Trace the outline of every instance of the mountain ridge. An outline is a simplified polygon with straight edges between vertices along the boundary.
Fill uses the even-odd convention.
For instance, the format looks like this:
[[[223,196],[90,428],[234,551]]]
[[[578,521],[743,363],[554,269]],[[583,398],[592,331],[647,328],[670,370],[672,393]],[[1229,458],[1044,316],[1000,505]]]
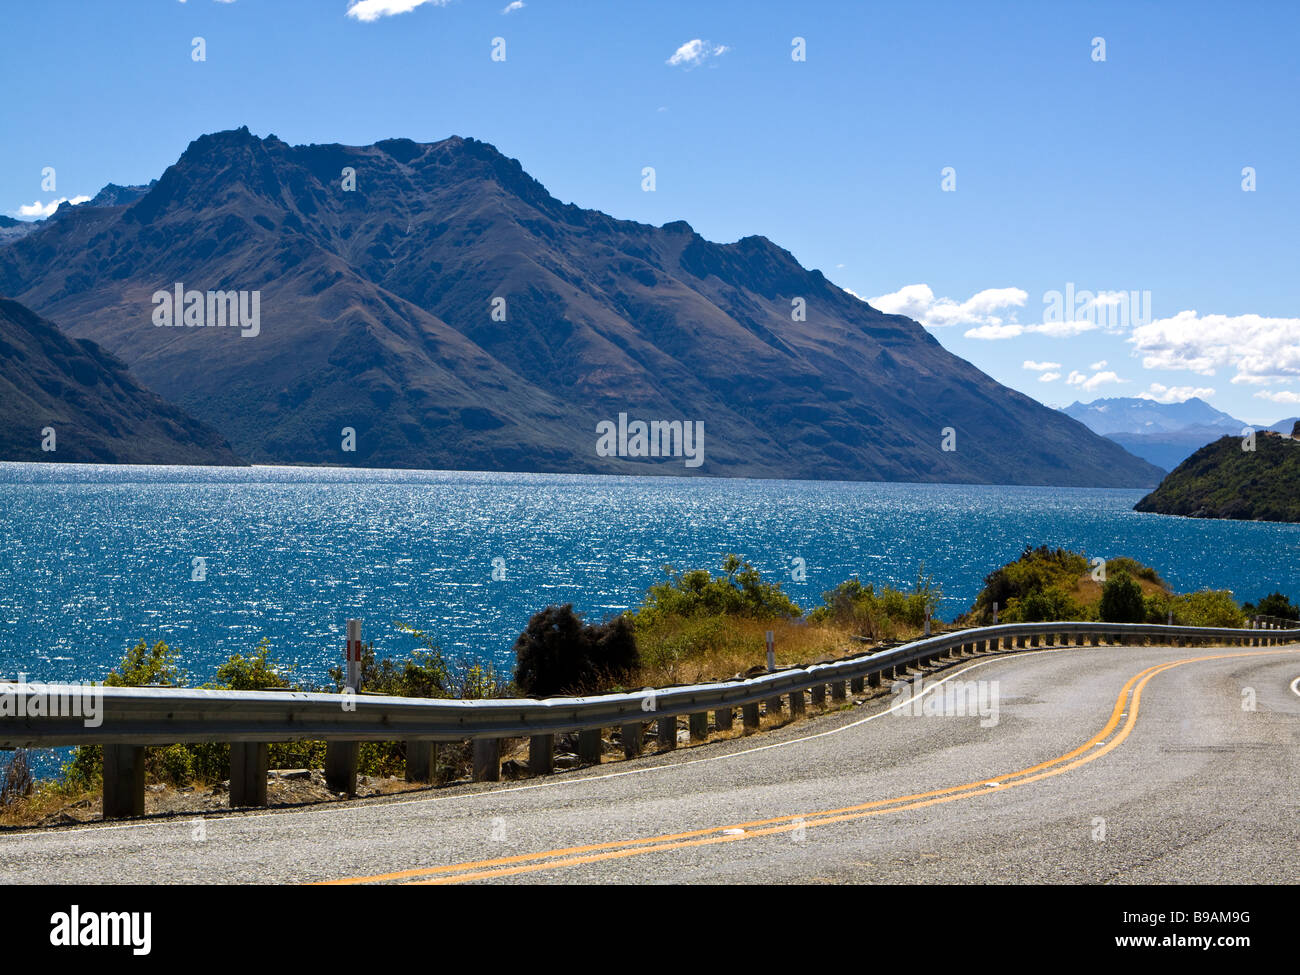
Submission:
[[[716,244],[698,235],[684,220],[656,227],[559,202],[517,162],[477,139],[384,140],[371,146],[291,145],[244,128],[201,136],[137,199],[114,206],[72,208],[56,222],[0,249],[0,287],[123,358],[147,384],[196,414],[214,416],[238,452],[257,462],[766,477],[1150,486],[1160,473],[1082,425],[1004,387],[944,349],[918,322],[883,313],[801,266],[787,249],[756,235]],[[596,456],[596,424],[624,411],[648,419],[704,419],[709,459],[699,472],[685,471],[679,462]],[[214,329],[154,329],[151,294],[183,282],[185,288],[260,290],[263,325],[257,339]],[[341,428],[356,430],[356,452],[341,451]],[[956,451],[941,448],[946,428],[957,429]],[[505,321],[493,321],[494,299],[504,299]],[[355,173],[355,190],[342,189],[345,169]],[[802,298],[808,312],[801,322],[791,307]]]
[[[0,297],[0,461],[232,465],[242,463],[216,431],[139,385],[120,361],[89,340],[68,338],[56,325],[14,301]]]

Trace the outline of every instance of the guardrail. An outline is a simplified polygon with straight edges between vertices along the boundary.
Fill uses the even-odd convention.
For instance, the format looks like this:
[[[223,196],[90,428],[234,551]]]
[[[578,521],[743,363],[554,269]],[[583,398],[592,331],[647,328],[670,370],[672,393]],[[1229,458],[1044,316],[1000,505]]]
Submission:
[[[554,771],[554,738],[557,733],[578,732],[579,759],[594,764],[601,760],[601,728],[621,726],[625,753],[631,757],[641,753],[645,723],[654,721],[660,747],[677,747],[677,718],[686,714],[692,739],[708,738],[710,711],[717,730],[732,730],[737,707],[747,730],[760,726],[760,704],[772,715],[788,707],[794,715],[805,711],[805,693],[816,704],[840,700],[915,667],[966,654],[1047,646],[1127,645],[1140,644],[1269,646],[1300,641],[1300,626],[1288,630],[1267,622],[1251,629],[1081,622],[1004,624],[947,632],[871,654],[779,670],[751,678],[586,697],[534,699],[442,700],[277,691],[239,691],[42,684],[0,685],[0,695],[43,695],[46,703],[37,714],[29,705],[0,708],[0,748],[104,745],[104,818],[143,814],[144,746],[223,741],[231,743],[231,806],[266,805],[267,743],[290,740],[326,740],[326,779],[336,791],[355,792],[358,741],[406,741],[408,780],[431,781],[438,742],[473,740],[474,780],[499,780],[501,738],[530,737],[529,770],[540,775]],[[101,695],[98,724],[91,725],[84,709],[63,708],[59,703],[89,693]]]

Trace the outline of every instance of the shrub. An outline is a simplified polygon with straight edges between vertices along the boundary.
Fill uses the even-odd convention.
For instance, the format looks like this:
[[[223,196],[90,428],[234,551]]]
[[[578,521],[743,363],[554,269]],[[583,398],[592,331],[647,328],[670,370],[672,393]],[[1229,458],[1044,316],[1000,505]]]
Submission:
[[[1259,601],[1258,605],[1246,603],[1242,608],[1246,615],[1264,615],[1300,621],[1300,606],[1293,605],[1288,597],[1280,592],[1273,592]]]
[[[1239,628],[1245,626],[1245,614],[1228,591],[1208,589],[1179,596],[1173,601],[1175,623],[1180,625]]]
[[[532,696],[545,696],[596,689],[601,683],[620,680],[640,666],[633,624],[626,616],[620,616],[601,624],[586,624],[569,603],[562,606],[549,606],[533,616],[515,643],[516,665],[514,680],[523,693]]]
[[[216,670],[217,685],[232,690],[288,689],[289,684],[281,675],[278,667],[269,661],[270,643],[269,638],[263,637],[253,655],[247,658],[237,653],[233,655]]]
[[[1058,585],[1045,590],[1035,589],[1022,598],[1013,598],[1005,614],[1001,615],[1001,620],[1005,622],[1037,622],[1063,620],[1077,620],[1085,615],[1082,606]]]
[[[766,583],[753,565],[729,553],[724,560],[721,574],[715,577],[705,568],[677,574],[671,566],[664,566],[667,579],[650,587],[642,605],[635,613],[637,627],[651,627],[670,617],[688,617],[718,615],[736,615],[759,619],[802,616],[802,610],[782,591],[780,583]]]
[[[1145,580],[1167,590],[1168,586],[1155,569],[1145,565],[1129,557],[1117,557],[1106,561],[1105,565],[1108,579],[1111,574],[1126,573],[1134,579],[1140,579]]]
[[[1101,620],[1106,622],[1133,623],[1143,622],[1146,617],[1146,607],[1141,589],[1127,572],[1121,571],[1111,576],[1103,583],[1099,612]]]
[[[146,641],[142,640],[129,650],[119,665],[120,673],[115,669],[106,676],[104,682],[108,686],[138,687],[145,686],[178,686],[183,683],[184,678],[178,666],[176,653],[162,640],[147,648]]]
[[[942,598],[942,592],[925,573],[922,565],[912,592],[905,592],[885,584],[878,592],[872,584],[864,584],[856,577],[848,579],[833,590],[823,593],[823,605],[813,610],[808,617],[810,623],[832,622],[839,625],[852,627],[858,634],[876,639],[892,639],[901,625],[920,629],[928,612],[933,619]]]
[[[1027,546],[1017,560],[994,570],[985,578],[983,587],[967,616],[974,623],[991,623],[993,603],[998,603],[1001,619],[1014,622],[1024,610],[1015,610],[1014,603],[1024,600],[1035,592],[1046,594],[1054,588],[1068,593],[1089,569],[1088,560],[1081,554],[1057,548]],[[1033,604],[1033,611],[1045,611],[1046,604],[1039,600]],[[1055,597],[1047,596],[1050,604]]]

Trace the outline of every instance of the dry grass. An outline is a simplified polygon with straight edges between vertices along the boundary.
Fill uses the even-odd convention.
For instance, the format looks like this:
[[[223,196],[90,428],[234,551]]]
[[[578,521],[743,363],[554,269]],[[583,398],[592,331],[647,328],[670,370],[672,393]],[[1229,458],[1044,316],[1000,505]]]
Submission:
[[[38,781],[29,795],[19,798],[0,808],[0,827],[28,827],[40,824],[63,811],[84,804],[92,804],[101,798],[99,788],[73,789],[59,782],[49,781]]]
[[[830,623],[821,624],[801,623],[785,620],[766,621],[732,617],[711,617],[701,620],[680,620],[638,634],[642,665],[630,683],[635,686],[654,687],[729,679],[755,668],[766,669],[765,631],[773,630],[777,666],[803,665],[863,652],[868,648],[851,638],[856,634],[852,627]]]
[[[1102,585],[1094,580],[1090,574],[1083,574],[1076,582],[1070,596],[1082,607],[1098,606],[1100,602],[1102,593]],[[1144,578],[1132,577],[1141,590],[1144,597],[1160,594],[1168,594],[1168,590],[1156,583]]]

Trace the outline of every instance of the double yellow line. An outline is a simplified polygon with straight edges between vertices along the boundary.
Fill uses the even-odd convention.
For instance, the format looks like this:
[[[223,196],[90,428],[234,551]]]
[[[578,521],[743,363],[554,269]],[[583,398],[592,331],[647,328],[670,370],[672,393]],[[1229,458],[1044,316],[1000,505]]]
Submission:
[[[1119,692],[1107,724],[1087,741],[1067,753],[1025,769],[961,785],[839,808],[643,838],[569,847],[528,854],[339,879],[326,883],[339,884],[386,882],[448,884],[512,876],[693,847],[746,841],[773,835],[925,807],[990,794],[1068,772],[1104,755],[1126,740],[1136,723],[1143,689],[1152,678],[1165,671],[1191,663],[1222,659],[1298,652],[1273,650],[1210,655],[1157,664],[1133,675]]]

